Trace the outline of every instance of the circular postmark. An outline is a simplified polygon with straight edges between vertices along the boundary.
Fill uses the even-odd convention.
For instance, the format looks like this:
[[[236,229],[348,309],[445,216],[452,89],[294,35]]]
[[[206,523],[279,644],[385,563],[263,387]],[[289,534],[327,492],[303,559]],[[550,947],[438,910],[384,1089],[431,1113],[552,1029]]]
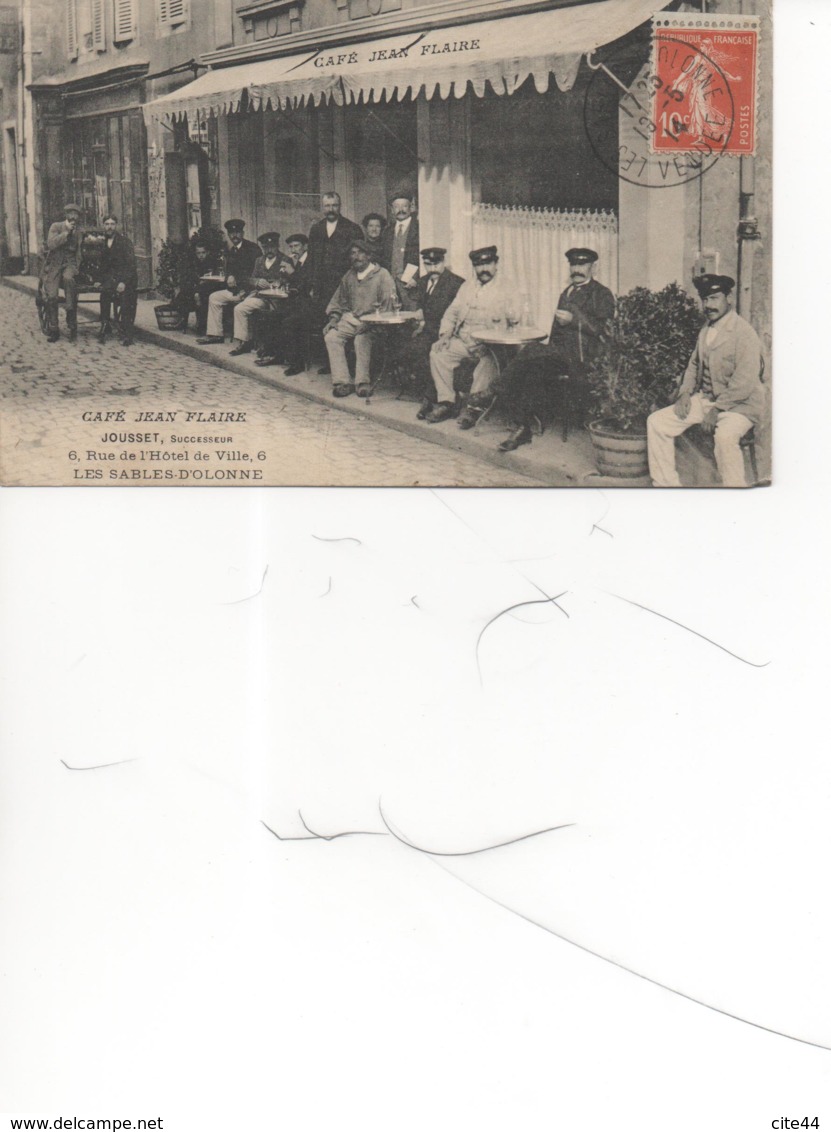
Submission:
[[[632,70],[629,57],[610,55],[601,61],[586,60],[594,73],[587,86],[583,109],[584,129],[596,158],[620,179],[647,189],[673,188],[701,178],[726,151],[734,128],[735,107],[729,79],[721,67],[692,41],[660,33],[655,38],[653,56],[632,81],[626,82],[627,70]],[[610,122],[610,88],[617,91],[618,123]]]

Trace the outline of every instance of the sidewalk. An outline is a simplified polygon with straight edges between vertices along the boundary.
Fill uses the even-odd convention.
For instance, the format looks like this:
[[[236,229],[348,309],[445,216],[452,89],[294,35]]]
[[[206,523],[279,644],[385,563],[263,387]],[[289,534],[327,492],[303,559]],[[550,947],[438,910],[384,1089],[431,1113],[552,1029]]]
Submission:
[[[416,419],[417,403],[397,398],[395,389],[381,389],[369,400],[332,398],[330,379],[316,374],[316,367],[293,378],[284,378],[282,367],[256,367],[253,354],[229,358],[229,345],[197,346],[194,328],[187,333],[159,330],[153,308],[164,300],[139,299],[136,320],[136,337],[199,360],[274,389],[295,394],[313,402],[357,416],[500,467],[528,476],[547,486],[596,487],[649,486],[648,478],[627,482],[598,474],[588,433],[580,430],[571,433],[564,443],[558,425],[515,453],[500,453],[497,448],[508,432],[503,421],[488,418],[474,429],[463,432],[451,420],[434,426]],[[678,466],[683,483],[709,487],[717,482],[710,462],[690,444],[678,444]],[[29,276],[6,277],[1,281],[9,287],[35,297],[38,279]],[[95,301],[82,301],[79,305],[80,319],[98,320],[97,297]]]

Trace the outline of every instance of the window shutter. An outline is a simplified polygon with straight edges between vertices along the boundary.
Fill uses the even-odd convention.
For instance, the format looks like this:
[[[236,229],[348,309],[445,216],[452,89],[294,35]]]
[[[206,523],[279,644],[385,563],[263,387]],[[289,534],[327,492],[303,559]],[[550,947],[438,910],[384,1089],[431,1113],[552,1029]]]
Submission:
[[[159,0],[159,18],[161,23],[173,26],[179,25],[185,22],[188,17],[188,11],[189,5],[188,0]]]
[[[105,19],[104,0],[92,0],[91,10],[92,24],[92,41],[94,50],[101,52],[106,51],[106,38]]]
[[[79,52],[78,32],[77,9],[77,0],[66,0],[66,23],[67,53],[70,60],[77,59]]]
[[[113,42],[118,43],[134,39],[134,27],[135,21],[134,0],[114,0],[114,19]]]

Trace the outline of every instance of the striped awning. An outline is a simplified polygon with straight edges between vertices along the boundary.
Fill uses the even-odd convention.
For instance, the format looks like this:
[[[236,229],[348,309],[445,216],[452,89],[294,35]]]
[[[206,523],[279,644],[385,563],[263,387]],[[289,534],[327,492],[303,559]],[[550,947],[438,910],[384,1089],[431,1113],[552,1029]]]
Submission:
[[[546,92],[552,75],[561,91],[573,87],[582,57],[603,44],[618,39],[662,9],[670,0],[602,0],[552,10],[499,18],[423,32],[411,32],[338,47],[327,47],[209,71],[189,84],[144,105],[146,120],[173,119],[186,115],[231,113],[245,106],[253,110],[329,102],[340,104],[397,99],[422,94],[427,98],[463,97],[469,89],[481,97],[488,86],[498,94],[511,94],[532,75],[537,91]]]

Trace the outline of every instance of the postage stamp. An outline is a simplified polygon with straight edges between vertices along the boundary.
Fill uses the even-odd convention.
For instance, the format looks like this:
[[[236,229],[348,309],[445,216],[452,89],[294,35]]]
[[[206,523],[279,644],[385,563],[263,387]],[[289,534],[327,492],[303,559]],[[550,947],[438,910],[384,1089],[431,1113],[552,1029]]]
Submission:
[[[703,19],[662,16],[654,22],[654,65],[651,126],[650,131],[653,152],[665,153],[714,152],[735,155],[754,155],[756,149],[758,18],[737,16]]]

